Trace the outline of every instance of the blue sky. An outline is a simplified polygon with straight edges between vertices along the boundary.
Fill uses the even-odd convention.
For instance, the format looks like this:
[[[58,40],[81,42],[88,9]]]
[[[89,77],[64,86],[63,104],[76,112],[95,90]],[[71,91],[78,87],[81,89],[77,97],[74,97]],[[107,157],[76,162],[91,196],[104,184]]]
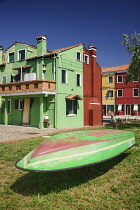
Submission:
[[[123,40],[121,35],[125,33],[129,35],[133,34],[135,31],[140,34],[140,0],[135,0],[131,1],[127,0],[70,0],[71,1],[63,0],[0,0],[0,44],[5,49],[17,41],[28,43],[36,45],[36,41],[35,38],[40,35],[46,35],[48,39],[48,50],[52,50],[81,43],[84,43],[87,48],[89,44],[94,44],[97,48],[97,61],[101,67],[105,67],[121,65],[129,63],[129,56],[127,51],[121,43]]]

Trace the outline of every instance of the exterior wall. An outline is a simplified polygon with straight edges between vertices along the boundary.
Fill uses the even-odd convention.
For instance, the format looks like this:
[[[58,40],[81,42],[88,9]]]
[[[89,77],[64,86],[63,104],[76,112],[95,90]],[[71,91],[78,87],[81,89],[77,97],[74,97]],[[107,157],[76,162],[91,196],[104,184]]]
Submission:
[[[102,85],[101,76],[101,69],[96,62],[96,57],[94,57],[92,56],[92,52],[90,53],[85,47],[84,50],[84,54],[89,56],[89,61],[86,65],[86,63],[84,63],[84,80],[83,78],[84,84],[84,125],[86,126],[90,125],[90,126],[103,124],[102,123],[102,99],[101,95],[102,95],[101,89]]]
[[[102,75],[102,97],[103,111],[103,115],[110,115],[112,111],[114,113],[115,113],[115,96],[116,94],[114,90],[115,90],[115,77],[114,73],[106,73]],[[113,91],[113,97],[109,97],[108,92],[109,90]],[[111,83],[109,83],[109,77],[112,76],[113,80],[113,82]],[[114,107],[114,111],[111,110],[111,111],[109,111],[109,107],[110,105]]]
[[[85,50],[89,56],[90,62],[89,64],[84,64],[84,85],[83,82],[83,62],[84,56],[83,45],[77,45],[64,51],[63,50],[56,54],[52,55],[53,54],[46,55],[46,41],[41,41],[37,43],[37,48],[30,45],[17,42],[6,50],[6,64],[4,65],[0,63],[0,84],[4,83],[1,77],[6,76],[6,83],[15,83],[19,82],[22,87],[28,83],[28,89],[29,87],[29,80],[47,80],[56,81],[56,95],[53,91],[48,92],[49,95],[41,93],[37,94],[35,89],[30,92],[26,87],[26,90],[16,89],[11,91],[11,86],[2,85],[1,90],[5,92],[8,96],[0,93],[3,96],[0,102],[0,123],[18,125],[24,124],[23,118],[24,108],[28,105],[24,102],[28,102],[29,119],[27,123],[31,126],[42,128],[49,126],[58,128],[79,127],[86,125],[96,125],[101,124],[102,119],[101,112],[101,70],[92,54]],[[74,112],[76,106],[76,112],[68,114],[67,110],[69,101],[65,98],[71,95],[77,96],[76,98],[72,98],[71,102],[74,101],[73,106]],[[26,55],[25,60],[18,60],[18,55],[20,49],[25,49]],[[23,108],[17,109],[16,105],[18,100],[23,100],[24,106]],[[9,52],[14,52],[14,62],[9,62],[8,59]],[[62,82],[62,69],[66,71],[66,76],[67,80],[66,83]],[[29,73],[34,73],[35,77],[26,79],[24,76],[25,72],[29,77]],[[12,78],[12,73],[20,76],[16,82]],[[96,98],[100,105],[91,105]],[[78,60],[77,56],[77,52],[81,52],[81,60]],[[77,85],[77,78],[80,77],[80,85]],[[37,86],[42,88],[40,92],[44,90],[44,86]],[[83,86],[85,90],[83,94]],[[84,118],[84,110],[86,114]],[[49,122],[45,119],[49,118]],[[23,74],[21,77],[21,71]],[[22,78],[22,84],[20,83]]]
[[[56,81],[57,81],[56,86],[56,90],[55,107],[56,105],[55,114],[56,128],[78,127],[83,126],[83,100],[78,100],[78,105],[77,114],[71,116],[66,114],[66,97],[72,94],[76,94],[83,98],[83,63],[79,61],[76,60],[76,52],[78,51],[82,53],[83,51],[83,46],[81,45],[79,46],[71,49],[64,52],[58,54],[58,58],[56,58]],[[62,69],[66,69],[67,75],[67,83],[63,84],[61,80],[61,71]],[[80,73],[81,75],[81,86],[79,87],[76,86],[76,73]]]
[[[11,75],[13,74],[17,74],[21,71],[15,70],[12,69],[18,67],[28,65],[32,66],[28,71],[27,73],[36,73],[38,79],[53,80],[54,76],[53,71],[53,63],[54,59],[50,57],[42,58],[35,59],[26,61],[26,59],[21,61],[18,61],[18,51],[22,49],[26,49],[26,58],[30,58],[31,57],[36,56],[37,51],[36,48],[31,47],[25,44],[24,45],[22,44],[16,43],[6,50],[6,65],[4,66],[0,66],[0,83],[2,83],[2,76],[6,75],[7,79],[6,83],[10,83],[11,81]],[[22,110],[15,109],[15,100],[30,98],[30,100],[33,100],[32,106],[30,108],[30,117],[29,115],[30,120],[29,125],[35,127],[46,127],[49,125],[45,122],[43,123],[44,118],[46,115],[49,116],[49,124],[50,128],[55,126],[54,117],[54,103],[50,102],[54,96],[54,95],[47,96],[33,95],[25,95],[19,96],[21,95],[14,97],[10,96],[5,98],[11,101],[10,113],[8,113],[8,124],[19,125],[23,124],[22,123],[23,108]],[[1,106],[0,113],[0,123],[4,123],[4,113],[5,99],[3,96],[3,105]],[[8,58],[9,52],[15,52],[15,57],[14,62],[9,63]],[[43,64],[47,64],[45,66],[45,72],[43,69]],[[43,110],[39,110],[42,105],[43,103]],[[41,97],[43,97],[43,101],[41,104]],[[39,121],[42,121],[43,125],[39,124],[42,123]]]
[[[137,82],[132,82],[128,83],[128,85],[127,87],[124,83],[126,74],[126,72],[122,72],[124,73],[116,73],[116,105],[120,105],[119,104],[123,105],[123,107],[122,111],[118,111],[116,108],[116,115],[128,115],[135,116],[139,115],[140,117],[140,109],[139,112],[133,111],[133,105],[135,104],[139,104],[140,107],[140,92],[138,97],[134,97],[133,94],[133,89],[136,88],[140,88],[140,84]],[[117,76],[120,75],[121,75],[123,80],[122,81],[120,84],[117,80]],[[118,97],[118,90],[122,90],[123,91],[123,95],[122,97]],[[126,109],[129,109],[130,107],[130,111]],[[127,106],[128,105],[130,106]],[[127,113],[128,112],[130,113]]]

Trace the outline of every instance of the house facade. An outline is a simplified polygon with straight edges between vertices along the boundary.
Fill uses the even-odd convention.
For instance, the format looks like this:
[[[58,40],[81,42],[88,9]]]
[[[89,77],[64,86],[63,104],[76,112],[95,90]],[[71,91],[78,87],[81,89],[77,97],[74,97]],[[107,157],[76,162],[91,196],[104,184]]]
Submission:
[[[83,50],[84,46],[83,44],[79,44],[51,51],[47,50],[47,37],[44,35],[36,38],[37,43],[36,47],[30,44],[20,42],[16,42],[3,53],[3,47],[0,48],[0,95],[2,98],[0,112],[0,122],[6,125],[10,124],[17,125],[28,125],[39,128],[50,127],[60,128],[75,127],[79,127],[84,126],[84,102],[83,79]]]
[[[135,117],[136,116],[140,116],[140,91],[139,93],[140,87],[140,83],[137,82],[139,81],[129,82],[128,84],[128,88],[124,83],[126,75],[126,71],[119,71],[117,72],[116,73],[116,115],[120,115],[118,116],[124,115],[128,117],[131,116]]]
[[[84,63],[83,61],[84,69],[84,84],[83,82],[84,89],[83,87],[84,93],[84,124],[85,126],[89,125],[93,126],[94,125],[101,125],[102,123],[102,92],[101,88],[102,86],[101,69],[97,62],[96,61],[96,54],[97,48],[93,45],[89,45],[88,50],[85,47],[84,50]]]
[[[102,107],[103,115],[110,115],[110,114],[115,112],[115,76],[114,72],[109,72],[103,71],[102,74],[102,102],[103,106]]]
[[[134,117],[136,116],[140,116],[140,91],[139,93],[140,83],[137,81],[129,82],[126,86],[125,82],[125,78],[127,73],[127,68],[130,66],[127,64],[125,65],[110,67],[102,68],[102,77],[103,85],[102,89],[103,93],[104,96],[104,91],[105,83],[108,79],[108,74],[110,73],[114,75],[114,110],[115,111],[106,109],[108,110],[107,111],[104,115],[110,115],[112,111],[114,114],[115,115],[120,116],[124,116],[128,117],[130,116]],[[103,98],[103,104],[108,105]],[[110,89],[111,88],[106,88],[106,91],[109,91]]]

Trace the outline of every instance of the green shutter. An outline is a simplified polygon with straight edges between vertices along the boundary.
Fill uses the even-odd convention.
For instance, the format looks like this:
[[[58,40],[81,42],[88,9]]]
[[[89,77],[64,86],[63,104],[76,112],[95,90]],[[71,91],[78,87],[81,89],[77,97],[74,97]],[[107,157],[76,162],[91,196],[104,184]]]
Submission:
[[[15,109],[18,109],[19,100],[15,100]]]
[[[10,53],[9,54],[9,63],[12,62],[14,62],[14,52]]]
[[[8,113],[10,113],[11,109],[11,100],[8,100]]]
[[[78,101],[76,100],[74,100],[74,114],[77,114],[77,107]]]
[[[69,100],[66,99],[66,115],[70,114],[69,113]]]
[[[25,50],[21,50],[20,53],[20,60],[24,60],[25,58]]]

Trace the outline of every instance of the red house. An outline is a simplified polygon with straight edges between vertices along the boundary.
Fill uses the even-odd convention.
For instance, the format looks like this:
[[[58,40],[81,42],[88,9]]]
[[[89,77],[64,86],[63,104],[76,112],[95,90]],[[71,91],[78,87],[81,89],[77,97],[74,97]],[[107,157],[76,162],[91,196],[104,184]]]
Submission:
[[[135,116],[140,116],[140,83],[138,83],[138,81],[129,82],[128,85],[126,85],[124,84],[125,80],[125,77],[127,72],[126,69],[130,66],[128,65],[122,65],[119,70],[118,68],[117,71],[115,75],[116,83],[116,115],[120,115]]]
[[[84,125],[86,126],[91,125],[89,126],[97,125],[101,125],[102,123],[102,89],[101,91],[102,83],[101,69],[100,67],[96,61],[96,48],[93,44],[88,47],[88,51],[85,47],[84,50],[84,65],[83,79],[84,91],[83,96],[84,94]]]

